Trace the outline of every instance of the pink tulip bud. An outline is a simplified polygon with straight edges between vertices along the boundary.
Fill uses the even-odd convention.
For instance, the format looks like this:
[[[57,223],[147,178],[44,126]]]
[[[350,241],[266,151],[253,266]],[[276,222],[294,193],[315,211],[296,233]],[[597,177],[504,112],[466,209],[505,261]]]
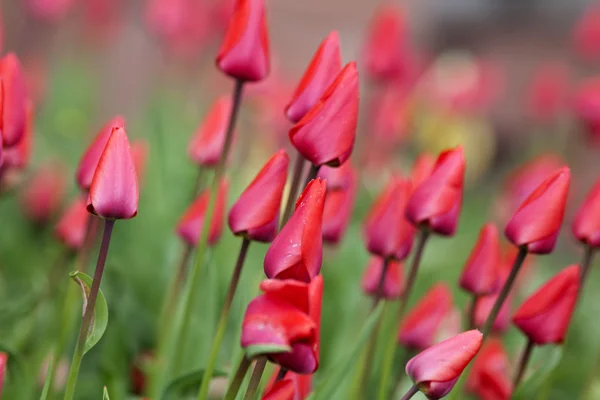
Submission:
[[[189,142],[188,151],[188,155],[192,161],[201,167],[212,167],[216,166],[222,153],[232,105],[231,97],[226,96],[220,96],[210,108],[201,124]]]
[[[26,112],[27,116],[24,133],[20,140],[13,147],[2,149],[0,159],[2,159],[3,157],[3,162],[0,160],[0,165],[3,168],[24,169],[29,163],[31,155],[32,146],[34,131],[34,117],[33,102],[29,100],[26,105]],[[0,141],[2,136],[0,133]]]
[[[424,180],[430,176],[433,170],[436,161],[435,157],[428,153],[423,153],[418,156],[413,165],[410,175],[413,186],[413,189],[419,187]]]
[[[4,352],[0,352],[0,397],[2,393],[2,389],[4,381],[4,377],[6,369],[6,365],[8,360],[8,354]]]
[[[64,196],[66,185],[64,171],[61,165],[54,163],[49,163],[39,168],[35,174],[27,184],[23,191],[21,201],[24,213],[31,221],[37,224],[45,224],[52,218],[59,209]]]
[[[357,176],[357,173],[351,162],[347,162],[338,167],[332,167],[324,165],[319,168],[318,177],[327,181],[327,191],[342,190],[347,188],[354,183]]]
[[[480,297],[479,297],[475,304],[474,322],[476,327],[481,328],[485,323],[498,297],[498,293]],[[492,326],[492,330],[497,333],[503,333],[508,329],[510,322],[510,316],[512,304],[511,296],[509,296],[504,302]],[[503,284],[504,279],[500,280]]]
[[[322,232],[324,241],[333,245],[338,244],[342,239],[349,223],[353,209],[357,186],[357,182],[356,172],[352,169],[348,169],[350,184],[342,189],[331,189],[328,182],[328,188],[323,213]]]
[[[57,224],[54,232],[57,238],[66,246],[72,250],[77,250],[81,248],[85,241],[88,223],[90,216],[86,208],[86,200],[82,197],[77,197],[67,208]]]
[[[27,113],[26,105],[27,101],[25,81],[22,70],[22,66],[14,53],[9,53],[0,60],[1,95],[2,104],[1,109],[2,114],[1,123],[1,130],[3,142],[3,146],[8,148],[17,144],[21,139],[26,129]]]
[[[370,260],[364,273],[362,279],[362,290],[368,295],[374,297],[380,295],[382,299],[393,300],[402,295],[404,289],[403,274],[404,267],[402,263],[394,260],[389,260],[385,278],[383,284],[383,289],[381,294],[378,294],[379,284],[383,270],[384,259],[373,255]]]
[[[600,247],[600,179],[594,186],[588,194],[583,203],[578,210],[572,225],[572,231],[575,237],[581,242],[593,247]]]
[[[460,287],[465,290],[475,295],[481,295],[490,294],[499,289],[500,261],[500,250],[499,235],[497,227],[491,223],[487,223],[482,228],[477,242],[467,261],[460,279]]]

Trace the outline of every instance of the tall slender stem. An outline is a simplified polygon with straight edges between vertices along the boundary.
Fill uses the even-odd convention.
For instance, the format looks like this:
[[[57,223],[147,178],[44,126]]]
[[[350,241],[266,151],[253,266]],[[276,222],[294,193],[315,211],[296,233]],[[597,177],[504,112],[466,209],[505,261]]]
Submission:
[[[244,263],[250,243],[250,239],[244,238],[240,250],[236,264],[234,269],[218,323],[206,366],[204,372],[200,389],[197,398],[200,400],[207,399],[208,395],[209,384],[213,373],[218,354],[225,332],[230,311],[241,274]]]
[[[191,193],[191,198],[192,202],[195,199],[202,187],[205,170],[205,168],[203,167],[199,167],[198,172],[193,185]]]
[[[399,325],[403,317],[412,292],[425,247],[431,232],[426,229],[422,229],[419,234],[416,248],[412,260],[408,278],[405,286],[405,290],[400,300],[401,302],[396,320]],[[378,400],[388,400],[388,388],[391,376],[396,343],[396,335],[393,331],[386,343],[379,387]]]
[[[304,188],[308,185],[309,182],[317,177],[320,167],[321,166],[311,164],[311,166],[308,174],[305,181]]]
[[[255,365],[246,393],[243,400],[253,400],[255,397],[259,387],[260,383],[267,361],[266,357],[262,356],[263,357],[258,358]]]
[[[225,395],[224,400],[235,400],[240,388],[243,381],[251,364],[251,360],[244,356],[243,356],[237,368],[232,380],[230,382]]]
[[[508,296],[509,293],[528,253],[526,245],[519,248],[518,254],[511,269],[510,273],[503,286],[483,326],[482,330],[483,338],[484,342],[490,333],[491,333],[493,325],[498,315],[503,304]]]
[[[519,362],[517,371],[514,378],[513,385],[513,390],[516,390],[523,377],[530,359],[534,347],[534,343],[528,339],[527,343],[521,354]]]
[[[69,400],[73,399],[79,371],[83,355],[85,343],[88,334],[99,289],[109,248],[111,236],[115,221],[106,219],[105,223],[103,236],[92,284],[87,300],[87,304],[84,312],[77,342],[72,360],[66,387],[64,400]]]
[[[479,296],[476,294],[471,295],[471,300],[468,311],[469,312],[468,325],[468,329],[470,330],[475,329],[476,321],[475,323],[476,307]]]
[[[280,227],[284,225],[292,214],[296,200],[298,195],[299,187],[306,162],[301,154],[297,153],[292,174],[292,179],[286,204],[284,212],[281,220]]]
[[[402,400],[408,400],[412,398],[415,394],[419,392],[417,385],[413,385],[408,391],[401,399]]]
[[[580,284],[579,293],[581,293],[587,277],[591,266],[594,253],[594,248],[591,246],[586,244],[584,247],[584,251],[580,265],[581,269],[580,280]]]
[[[386,258],[383,260],[383,264],[380,277],[379,278],[375,296],[374,298],[373,305],[372,309],[376,308],[376,307],[381,300],[382,299],[386,276],[391,262],[391,258]]]
[[[217,196],[219,186],[221,179],[224,174],[226,161],[230,150],[235,126],[240,106],[243,91],[244,81],[238,80],[235,83],[232,106],[225,138],[223,149],[218,163],[215,169],[206,215],[204,219],[200,237],[196,249],[195,261],[188,280],[188,285],[183,303],[183,312],[181,325],[177,327],[175,338],[176,347],[173,353],[173,362],[170,366],[173,371],[177,372],[180,368],[186,344],[188,341],[189,327],[192,317],[194,305],[199,291],[197,287],[200,282],[199,278],[203,263],[205,250],[207,245],[208,228],[213,217]]]

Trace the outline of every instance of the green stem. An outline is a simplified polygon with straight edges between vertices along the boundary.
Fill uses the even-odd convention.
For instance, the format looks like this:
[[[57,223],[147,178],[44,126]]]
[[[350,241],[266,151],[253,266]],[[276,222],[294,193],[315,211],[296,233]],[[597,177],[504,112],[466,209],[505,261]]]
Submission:
[[[517,371],[514,378],[513,385],[513,390],[516,390],[523,377],[530,359],[534,347],[534,343],[530,340],[528,340],[526,345],[521,355],[518,366]]]
[[[294,165],[292,179],[286,204],[284,212],[280,224],[280,229],[287,222],[292,213],[294,209],[294,205],[296,201],[298,194],[299,187],[304,169],[306,161],[301,154],[297,153],[296,159]]]
[[[255,397],[259,387],[260,383],[267,361],[266,357],[262,356],[257,359],[249,384],[244,397],[244,400],[253,400]]]
[[[64,400],[69,400],[73,399],[80,367],[83,356],[85,343],[88,335],[91,323],[103,273],[110,243],[111,236],[115,221],[106,219],[103,236],[92,284],[87,300],[87,304],[83,316],[78,338],[72,360],[66,387]]]
[[[209,385],[214,369],[218,355],[225,332],[230,311],[239,281],[244,263],[250,243],[249,238],[244,238],[240,250],[236,264],[234,269],[218,323],[217,328],[210,351],[209,356],[202,379],[201,386],[197,396],[198,400],[207,400]]]
[[[181,325],[177,327],[175,338],[176,346],[173,353],[173,362],[169,365],[173,371],[178,372],[180,368],[188,339],[190,325],[192,318],[194,305],[196,304],[197,296],[200,291],[197,286],[200,284],[200,275],[203,263],[205,250],[207,246],[207,240],[210,222],[206,221],[212,221],[220,182],[224,174],[226,161],[231,147],[234,129],[241,101],[244,82],[238,79],[235,84],[232,107],[227,128],[224,146],[218,163],[215,169],[209,200],[205,217],[203,221],[201,233],[196,249],[195,260],[188,280],[188,284],[182,304],[183,310]]]
[[[240,388],[243,381],[251,364],[251,360],[244,356],[240,362],[237,368],[233,378],[230,383],[228,387],[225,395],[224,400],[235,400]]]
[[[288,371],[288,369],[284,367],[280,367],[280,368],[276,377],[275,382],[278,382],[284,379]]]
[[[422,229],[419,234],[416,249],[412,259],[409,275],[406,283],[405,290],[399,302],[401,302],[396,320],[397,322],[396,327],[401,322],[403,317],[413,289],[419,267],[423,254],[425,246],[431,233],[426,229]],[[396,333],[394,330],[389,336],[386,343],[382,365],[382,370],[378,392],[378,400],[389,400],[388,389],[393,367],[394,351],[396,344]]]
[[[476,308],[477,302],[479,297],[477,294],[473,294],[471,298],[471,302],[469,306],[468,313],[469,311],[468,325],[468,329],[470,330],[475,329],[476,321],[475,322]]]
[[[311,163],[311,166],[308,174],[306,178],[305,183],[303,187],[304,189],[310,182],[310,181],[316,178],[318,174],[320,167],[321,166],[313,165]]]
[[[592,264],[592,261],[594,253],[594,248],[591,246],[586,244],[584,247],[584,251],[580,265],[581,269],[580,280],[580,284],[579,293],[581,294]]]
[[[203,166],[198,169],[198,173],[195,179],[191,194],[191,201],[195,200],[202,187],[205,169]]]
[[[415,394],[419,392],[418,386],[417,385],[413,385],[408,391],[401,399],[402,400],[408,400],[412,398]]]

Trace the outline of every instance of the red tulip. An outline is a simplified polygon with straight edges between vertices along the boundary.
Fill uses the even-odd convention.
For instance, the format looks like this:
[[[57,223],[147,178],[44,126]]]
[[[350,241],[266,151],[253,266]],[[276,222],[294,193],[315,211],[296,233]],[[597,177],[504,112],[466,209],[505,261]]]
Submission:
[[[402,11],[391,5],[384,5],[377,10],[370,25],[363,51],[364,55],[365,68],[369,77],[374,80],[387,81],[397,78],[405,66],[405,62],[403,53],[403,49],[406,48],[407,34],[405,19]]]
[[[6,365],[8,360],[8,354],[4,352],[0,352],[0,396],[1,396],[3,384],[4,382],[4,377],[6,369]]]
[[[394,151],[395,147],[406,140],[412,128],[410,118],[409,96],[406,92],[392,86],[383,90],[377,91],[369,97],[368,112],[369,137],[374,139],[375,143],[384,151]]]
[[[572,232],[577,239],[583,243],[593,247],[600,247],[600,222],[599,218],[600,214],[600,179],[594,186],[588,194],[583,203],[578,210],[572,225]]]
[[[388,261],[388,265],[382,288],[382,293],[380,294],[378,292],[384,261],[381,257],[372,256],[362,277],[362,290],[368,295],[374,297],[380,295],[382,299],[393,300],[401,296],[404,288],[403,275],[404,268],[402,263],[397,261],[392,260]]]
[[[56,225],[54,232],[57,238],[66,246],[72,250],[77,250],[81,248],[85,241],[88,224],[90,216],[86,208],[87,201],[82,197],[78,196],[68,207]]]
[[[464,152],[461,146],[451,150],[446,150],[440,154],[430,176],[423,181],[419,186],[415,188],[406,205],[406,218],[417,227],[426,227],[441,235],[454,235],[457,225],[462,201],[465,166]]]
[[[498,297],[498,293],[485,296],[478,297],[475,306],[474,322],[476,327],[483,327]],[[509,294],[509,296],[504,302],[492,326],[493,332],[502,333],[506,331],[510,323],[510,317],[512,301]],[[500,284],[504,283],[505,278],[502,278]]]
[[[329,183],[324,206],[322,228],[323,240],[328,243],[333,244],[338,244],[341,240],[345,232],[350,220],[354,204],[357,187],[357,178],[354,169],[348,169],[350,183],[345,189],[330,189]]]
[[[328,192],[336,190],[344,190],[356,183],[357,173],[351,162],[347,162],[338,167],[332,167],[324,165],[319,168],[318,177],[324,180],[326,179]]]
[[[465,265],[459,284],[461,288],[475,295],[483,295],[490,294],[499,289],[499,285],[500,263],[501,259],[500,252],[499,235],[497,227],[493,223],[488,223],[483,226],[480,232],[478,240]]]
[[[483,345],[478,356],[474,362],[466,384],[467,390],[472,393],[480,400],[509,400],[512,392],[512,384],[507,375],[510,371],[510,363],[502,342],[498,339],[492,338]]]
[[[7,53],[0,61],[0,73],[2,93],[2,106],[1,131],[3,142],[3,146],[7,148],[14,146],[20,141],[25,131],[27,122],[27,102],[25,81],[19,60],[14,53]]]
[[[358,113],[359,94],[358,75],[355,62],[348,63],[337,77],[322,95],[319,100],[310,110],[289,132],[290,139],[295,148],[308,160],[314,165],[318,166],[326,164],[332,166],[340,166],[350,157],[354,144]]]
[[[76,175],[77,182],[80,188],[85,191],[89,190],[99,161],[114,128],[124,128],[125,122],[121,116],[116,116],[103,126],[85,152],[80,160]]]
[[[405,347],[410,349],[423,350],[428,348],[434,344],[438,338],[445,320],[451,315],[452,309],[452,297],[450,289],[443,283],[438,283],[432,287],[412,309],[406,316],[401,323],[398,335],[398,342]]]
[[[571,317],[576,304],[579,289],[580,269],[579,265],[571,265],[560,272],[548,281],[527,299],[523,303],[517,310],[513,317],[513,323],[534,343],[538,345],[562,343],[567,332]]]
[[[131,144],[131,152],[133,159],[135,169],[140,187],[144,178],[149,150],[149,144],[146,140],[142,139],[138,139]]]
[[[126,132],[123,127],[115,127],[99,159],[90,187],[87,209],[92,213],[106,219],[128,219],[137,216],[139,194],[137,176]]]
[[[383,258],[388,258],[392,257],[399,260],[402,260],[407,257],[412,246],[414,234],[414,229],[408,222],[405,217],[406,204],[411,192],[411,185],[410,181],[395,177],[393,177],[384,190],[375,202],[366,218],[364,233],[367,250],[371,253],[379,256]]]
[[[597,4],[591,4],[577,24],[574,31],[574,40],[575,48],[584,59],[591,60],[598,60],[600,57],[600,6]]]
[[[521,205],[506,226],[505,231],[506,237],[517,247],[526,246],[529,252],[540,254],[550,253],[554,248],[563,219],[570,182],[570,171],[568,167],[563,167],[551,175],[537,187]]]
[[[418,388],[430,399],[434,400],[442,398],[449,393],[465,368],[480,349],[482,342],[482,334],[476,330],[471,330],[453,337],[430,347],[411,359],[406,366],[406,372]]]
[[[26,104],[26,121],[24,133],[19,142],[12,147],[8,148],[2,149],[2,157],[3,161],[0,161],[0,166],[7,168],[24,169],[28,164],[31,156],[31,152],[34,132],[34,117],[33,102],[29,100]],[[0,133],[0,141],[2,136]]]
[[[323,40],[294,92],[291,100],[285,108],[285,112],[288,119],[294,123],[298,122],[318,102],[322,95],[341,71],[341,58],[339,42],[339,37],[337,31],[333,31]]]
[[[322,261],[322,238],[321,225],[326,192],[326,182],[318,178],[309,183],[296,203],[296,208],[291,217],[276,237],[267,251],[264,262],[264,270],[267,277],[281,279],[294,279],[305,282],[309,282],[320,273]]]
[[[209,202],[210,192],[206,189],[198,196],[181,217],[177,225],[176,231],[180,238],[190,246],[195,247],[199,241],[205,218]],[[213,245],[217,243],[221,235],[226,204],[228,185],[227,180],[222,180],[220,183],[211,224],[209,228],[208,239],[208,244]]]
[[[21,202],[25,215],[33,222],[37,224],[45,224],[52,218],[59,209],[64,196],[66,185],[64,172],[62,166],[58,164],[47,164],[39,168],[27,184],[22,194]]]
[[[565,112],[569,93],[569,80],[568,71],[565,65],[558,63],[548,63],[540,67],[535,73],[529,88],[528,99],[529,110],[533,118],[542,122],[554,122]]]
[[[429,153],[423,153],[418,156],[413,165],[410,176],[413,185],[413,189],[419,187],[424,180],[428,178],[431,174],[433,170],[434,166],[436,162],[435,158]]]
[[[279,150],[269,160],[250,184],[241,195],[230,211],[228,220],[230,228],[235,235],[242,235],[251,240],[266,242],[271,242],[277,234],[280,207],[283,191],[286,181],[289,158],[284,150]]]
[[[269,74],[269,41],[265,13],[264,0],[237,0],[226,34],[218,53],[216,61],[218,68],[223,72],[233,78],[244,81],[261,81]]]
[[[318,343],[318,327],[321,323],[315,317],[320,318],[320,311],[322,291],[322,279],[318,276],[309,284],[292,279],[263,281],[260,286],[265,293],[251,301],[247,308],[243,321],[241,343],[248,352],[261,347],[268,347],[274,350],[265,354],[273,361],[286,368],[296,373],[307,374],[313,373],[318,367],[319,360]],[[317,307],[319,315],[316,315]]]
[[[224,145],[226,132],[228,125],[232,106],[232,102],[230,98],[226,96],[221,96],[216,100],[207,113],[203,121],[189,142],[188,151],[188,155],[193,162],[202,167],[212,167],[216,166],[220,158]]]
[[[266,386],[262,400],[282,400],[286,399],[295,400],[305,400],[309,395],[312,389],[312,375],[302,375],[289,371],[287,371],[281,381],[286,382],[290,382],[280,386],[276,380],[279,371],[275,370],[274,373]]]
[[[294,382],[290,379],[284,379],[277,382],[275,382],[271,389],[262,397],[262,400],[295,400],[295,391]]]

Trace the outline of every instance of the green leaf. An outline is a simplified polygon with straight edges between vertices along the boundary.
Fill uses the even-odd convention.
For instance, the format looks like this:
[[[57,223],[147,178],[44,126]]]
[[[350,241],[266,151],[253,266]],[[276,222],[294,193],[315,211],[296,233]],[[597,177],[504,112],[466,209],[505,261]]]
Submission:
[[[562,346],[555,346],[548,345],[540,347],[534,347],[534,353],[535,359],[530,362],[530,368],[540,367],[524,381],[518,387],[511,399],[516,400],[522,400],[539,398],[540,392],[543,388],[544,384],[551,376],[553,371],[559,363],[562,357],[563,350]]]
[[[254,345],[246,347],[245,351],[247,358],[252,359],[258,356],[265,355],[265,354],[282,353],[291,352],[292,350],[290,346],[283,345],[264,344],[260,345]]]
[[[106,386],[104,386],[103,391],[103,400],[110,400],[109,394]]]
[[[87,336],[84,348],[84,354],[86,353],[96,345],[103,335],[106,330],[108,322],[108,306],[105,298],[101,290],[99,290],[89,330]],[[85,310],[90,291],[92,284],[92,279],[87,275],[79,271],[70,273],[70,277],[80,286],[83,296],[83,310]]]
[[[377,323],[384,307],[385,302],[381,302],[370,314],[357,337],[353,347],[340,358],[333,366],[326,370],[322,379],[317,385],[314,392],[309,396],[309,400],[325,400],[333,398],[340,387],[340,382],[347,376],[352,373],[355,366],[355,362],[360,356],[361,352]]]
[[[46,376],[40,400],[47,400],[51,383],[54,377],[54,376],[55,375],[50,372],[53,371],[54,361],[55,363],[54,358],[51,358],[48,364]]]
[[[166,388],[161,398],[166,399],[174,395],[183,396],[196,393],[200,386],[204,373],[204,369],[200,369],[178,377],[173,380]],[[229,375],[226,371],[215,369],[211,377],[225,377]]]

